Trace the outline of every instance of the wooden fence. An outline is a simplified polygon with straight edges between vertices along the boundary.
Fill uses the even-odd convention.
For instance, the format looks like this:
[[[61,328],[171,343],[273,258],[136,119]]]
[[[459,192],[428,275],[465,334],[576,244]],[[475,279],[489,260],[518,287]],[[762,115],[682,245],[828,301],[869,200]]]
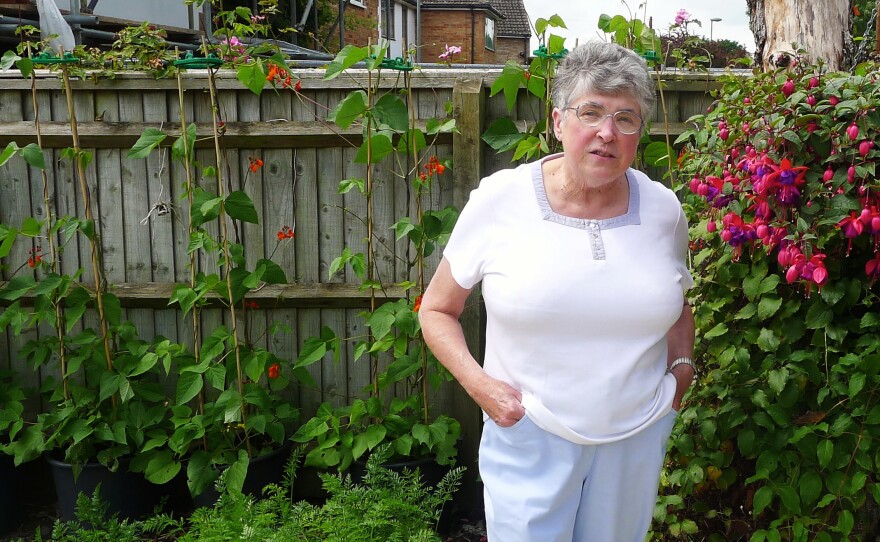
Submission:
[[[292,70],[292,74],[302,80],[302,92],[264,90],[260,97],[243,88],[232,72],[218,74],[219,114],[224,126],[224,177],[232,191],[246,185],[261,217],[260,225],[246,225],[238,233],[252,264],[276,250],[276,232],[286,225],[295,228],[295,240],[279,245],[273,259],[286,271],[290,284],[264,289],[249,297],[261,306],[248,323],[249,331],[283,359],[295,359],[301,343],[327,325],[346,338],[365,334],[359,313],[369,301],[347,269],[328,276],[330,265],[346,246],[363,251],[366,236],[364,199],[356,190],[342,195],[337,190],[340,180],[365,176],[365,166],[353,162],[361,137],[360,129],[340,130],[325,121],[328,112],[351,91],[366,84],[365,73],[323,81],[323,70]],[[146,127],[154,127],[173,135],[180,130],[180,93],[175,79],[155,80],[143,74],[121,74],[111,80],[71,82],[81,144],[95,155],[86,172],[101,238],[108,281],[124,305],[127,316],[146,339],[159,335],[186,342],[192,330],[178,311],[166,307],[173,284],[189,282],[188,231],[177,211],[157,213],[165,203],[173,209],[184,204],[184,172],[165,146],[145,159],[127,159],[127,152]],[[446,116],[446,104],[451,101],[459,132],[434,139],[431,154],[454,161],[453,171],[442,175],[427,199],[428,208],[461,207],[481,177],[510,165],[511,153],[499,154],[480,141],[481,132],[494,120],[505,115],[518,122],[531,122],[541,113],[538,101],[523,98],[510,113],[501,94],[489,97],[491,84],[501,71],[452,69],[413,72],[412,81],[417,123]],[[60,160],[62,150],[72,145],[67,103],[59,77],[40,72],[35,91],[55,215],[83,214],[71,160]],[[410,215],[408,185],[400,167],[376,166],[375,201],[379,242],[386,248],[377,266],[381,281],[389,285],[410,278],[405,259],[406,242],[396,242],[391,226],[399,218]],[[340,405],[361,394],[370,379],[365,363],[353,363],[350,347],[337,365],[330,358],[310,368],[318,388],[300,387],[293,398],[307,415],[323,400]],[[43,218],[46,213],[40,172],[16,158],[0,168],[0,224],[18,225],[27,217]],[[36,140],[31,83],[15,73],[0,74],[0,149],[13,140],[21,147]],[[706,92],[718,84],[705,75],[669,77],[664,84],[670,134],[680,133],[687,117],[705,111],[711,99]],[[202,165],[213,165],[212,112],[205,73],[189,72],[182,77],[184,116],[198,126],[197,158]],[[464,464],[473,468],[481,422],[480,412],[458,386],[451,383],[434,395],[435,409],[460,419],[465,437],[462,452]],[[0,367],[16,370],[28,384],[35,385],[47,375],[32,371],[18,355],[18,348],[34,334],[16,338],[9,332],[0,335]],[[480,352],[483,333],[477,295],[463,322],[473,349]],[[80,267],[88,268],[88,247],[82,243],[63,252],[62,271],[68,273]],[[27,266],[28,247],[19,247],[3,260],[1,281]],[[661,135],[666,129],[659,100],[651,133]],[[204,313],[205,330],[222,323],[220,311]],[[269,337],[265,331],[279,324],[290,332]],[[257,157],[265,163],[261,170],[251,173],[248,163]],[[87,269],[81,281],[93,281]],[[392,287],[389,296],[403,295]],[[388,78],[380,86],[395,84]]]

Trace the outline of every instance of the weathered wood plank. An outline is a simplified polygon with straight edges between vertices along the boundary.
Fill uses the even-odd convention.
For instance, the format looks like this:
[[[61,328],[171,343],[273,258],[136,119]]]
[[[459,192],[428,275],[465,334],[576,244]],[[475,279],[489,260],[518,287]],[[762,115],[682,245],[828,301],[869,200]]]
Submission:
[[[324,122],[275,120],[250,122],[232,121],[225,122],[222,146],[228,148],[270,148],[337,147],[348,142],[359,145],[362,140],[362,127],[355,125],[345,129],[329,126]],[[137,140],[146,128],[162,129],[166,125],[161,122],[131,122],[111,121],[106,117],[100,122],[90,121],[84,122],[77,128],[83,146],[91,148],[110,148],[131,147]],[[13,140],[23,146],[36,141],[32,123],[19,121],[0,122],[0,145],[4,146]],[[70,127],[68,123],[54,121],[43,124],[44,147],[65,147],[70,145]],[[210,122],[197,122],[198,139],[196,145],[200,148],[213,148],[213,143],[210,139],[212,128]],[[173,135],[164,141],[162,146],[170,146],[177,137]],[[447,135],[441,135],[440,139],[448,139]],[[425,129],[422,121],[421,128]]]
[[[174,271],[173,212],[163,212],[172,201],[172,192],[170,184],[171,153],[169,149],[165,148],[151,154],[144,162],[146,170],[147,209],[141,214],[138,226],[147,229],[149,237],[149,248],[151,263],[147,281],[155,281],[170,282],[174,280]],[[167,108],[168,94],[164,91],[148,91],[143,93],[143,121],[163,123],[163,131],[170,134],[179,131],[179,125],[166,122],[169,116]],[[181,340],[178,332],[181,325],[176,311],[171,310],[151,311],[156,334],[177,341]]]
[[[152,205],[149,198],[150,186],[154,181],[148,173],[148,165],[150,161],[162,161],[163,149],[156,149],[147,159],[133,159],[127,157],[127,151],[123,149],[119,153],[121,176],[121,204],[118,210],[122,213],[123,237],[123,249],[124,275],[126,282],[143,282],[152,280],[153,251],[150,236],[149,221],[142,223]],[[127,93],[117,94],[120,122],[143,122],[147,109],[143,94]],[[155,323],[152,312],[146,309],[130,308],[126,312],[128,318],[138,330],[141,337],[149,338],[155,335]]]
[[[39,200],[32,202],[34,188],[43,186],[39,170],[29,167],[22,158],[14,158],[0,168],[0,191],[3,195],[0,199],[0,222],[16,228],[21,226],[23,220],[30,216],[40,219],[46,218],[34,211],[44,206]],[[0,333],[0,369],[11,369],[16,373],[20,384],[24,386],[39,386],[40,374],[28,367],[26,360],[19,355],[20,348],[28,341],[39,337],[38,330],[27,330],[17,337],[11,329],[3,329]],[[38,239],[19,238],[10,251],[0,262],[0,276],[7,281],[17,275],[37,275],[29,266],[28,261],[38,247],[47,253],[43,256],[46,261],[50,261],[49,247]],[[0,120],[12,119],[23,114],[23,102],[21,92],[0,92]],[[39,407],[39,401],[32,401],[27,405],[30,410]]]
[[[319,265],[321,282],[358,284],[359,280],[353,274],[347,265],[332,275],[328,273],[333,260],[341,255],[346,245],[355,253],[362,251],[363,243],[350,244],[347,227],[351,218],[345,207],[348,195],[343,196],[338,190],[339,182],[344,179],[345,171],[344,163],[346,158],[343,148],[318,149],[317,159],[318,228],[319,242]],[[339,363],[334,362],[332,356],[325,356],[321,363],[321,392],[323,401],[328,401],[335,406],[346,404],[347,400],[349,350],[346,343],[342,349],[342,354]],[[348,337],[344,313],[336,310],[320,310],[321,325],[328,327],[341,337]],[[344,98],[344,94],[337,91],[324,93],[325,103],[328,107]]]

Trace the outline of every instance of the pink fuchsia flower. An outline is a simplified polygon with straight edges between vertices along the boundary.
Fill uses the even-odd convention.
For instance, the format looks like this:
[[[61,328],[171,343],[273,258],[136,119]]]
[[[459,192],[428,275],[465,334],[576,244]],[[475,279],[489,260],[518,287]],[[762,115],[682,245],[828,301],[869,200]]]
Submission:
[[[864,224],[857,213],[853,211],[850,215],[839,222],[838,225],[842,230],[845,237],[848,238],[847,255],[850,253],[852,246],[852,242],[853,238],[857,237],[864,231]]]
[[[799,202],[800,196],[800,189],[805,183],[805,175],[809,168],[806,166],[801,166],[793,167],[789,159],[785,158],[777,165],[770,164],[771,173],[766,176],[766,180],[768,184],[768,188],[774,191],[781,204],[788,205],[795,205]]]
[[[863,232],[864,224],[860,219],[860,215],[853,211],[850,215],[839,222],[838,225],[843,231],[845,237],[850,238],[858,237]]]
[[[691,21],[691,14],[685,9],[679,9],[675,17],[675,24],[680,26]]]
[[[865,272],[872,284],[877,278],[880,278],[880,253],[875,253],[875,257],[867,262],[865,268]]]

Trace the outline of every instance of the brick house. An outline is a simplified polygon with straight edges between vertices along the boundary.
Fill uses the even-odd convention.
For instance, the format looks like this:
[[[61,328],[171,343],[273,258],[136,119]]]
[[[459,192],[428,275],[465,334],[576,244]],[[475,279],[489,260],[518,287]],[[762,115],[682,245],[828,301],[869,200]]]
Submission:
[[[433,62],[444,51],[447,44],[460,46],[463,50],[457,61],[462,63],[483,64],[503,64],[509,60],[525,63],[528,59],[531,28],[522,0],[422,0],[422,23],[421,28],[422,62]]]
[[[377,42],[381,38],[389,42],[389,57],[403,57],[405,52],[420,40],[420,63],[441,62],[438,58],[447,45],[461,46],[463,52],[453,60],[457,63],[486,64],[503,64],[509,60],[525,63],[529,57],[529,49],[532,32],[527,13],[522,0],[419,0],[350,0],[345,9],[345,44],[364,45]]]

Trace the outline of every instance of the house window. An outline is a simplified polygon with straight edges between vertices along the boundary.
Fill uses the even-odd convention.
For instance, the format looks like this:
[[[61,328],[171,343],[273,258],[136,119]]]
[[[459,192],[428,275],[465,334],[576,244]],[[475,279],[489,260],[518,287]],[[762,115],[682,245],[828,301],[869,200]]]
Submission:
[[[494,51],[495,49],[495,20],[486,16],[485,23],[485,45],[486,49]]]
[[[364,0],[348,0],[349,4],[357,7],[364,8],[366,7],[363,1]]]
[[[381,8],[382,12],[383,30],[382,37],[388,40],[395,40],[394,11],[394,4],[393,0],[382,0]]]

